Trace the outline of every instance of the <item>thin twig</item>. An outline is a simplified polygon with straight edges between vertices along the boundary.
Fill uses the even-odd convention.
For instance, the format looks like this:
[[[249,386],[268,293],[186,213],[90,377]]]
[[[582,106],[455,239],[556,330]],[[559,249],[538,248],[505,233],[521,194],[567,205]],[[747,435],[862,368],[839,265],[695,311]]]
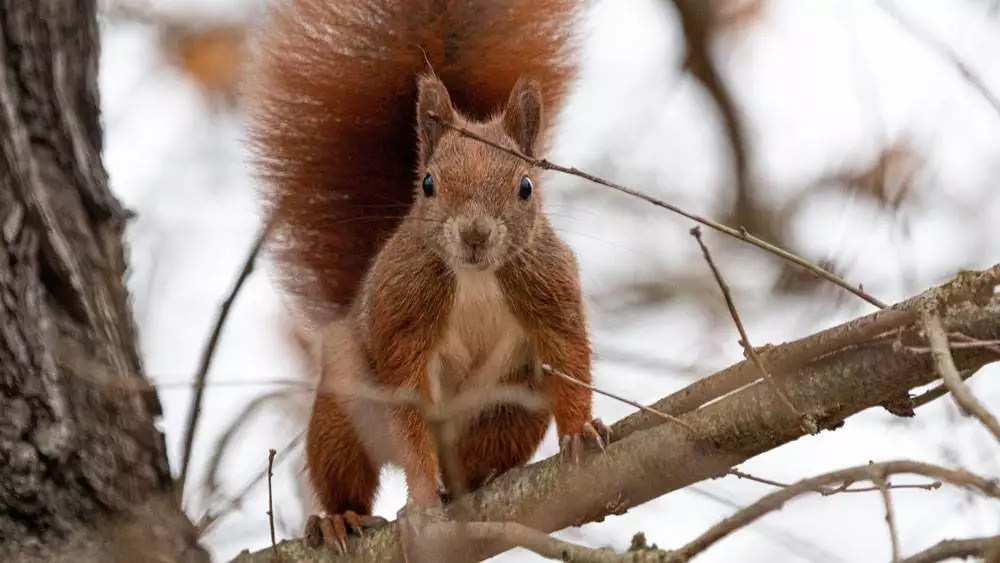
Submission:
[[[996,347],[1000,342],[995,340],[991,340],[987,341],[953,342],[949,342],[949,348],[954,349],[967,349],[984,348],[993,351],[998,351]],[[932,349],[928,347],[912,346],[904,346],[905,349],[910,352],[919,353],[931,353]]]
[[[946,384],[942,383],[910,400],[914,408],[921,407],[949,393],[949,389]],[[960,371],[960,378],[963,382],[969,379],[979,371],[978,368]]]
[[[731,152],[736,187],[734,207],[737,217],[754,221],[757,215],[756,192],[749,169],[750,151],[743,124],[738,114],[735,100],[711,54],[711,40],[720,23],[719,9],[717,5],[701,0],[668,0],[676,10],[686,44],[684,66],[693,77],[702,85],[716,105]]]
[[[678,14],[684,36],[686,40],[685,67],[705,88],[715,103],[721,115],[723,124],[733,156],[738,187],[742,190],[749,184],[748,153],[744,131],[737,114],[736,105],[732,95],[710,55],[710,43],[712,33],[717,24],[716,8],[699,0],[670,0]]]
[[[832,488],[821,487],[814,490],[824,496],[828,496],[843,493],[854,493],[871,492],[879,490],[877,487],[867,487],[849,488],[853,482],[844,482],[839,486]],[[730,469],[728,473],[741,479],[745,479],[781,488],[793,486],[792,484],[776,481],[755,476],[736,469]],[[917,483],[913,484],[906,484],[894,485],[890,483],[886,482],[886,488],[891,489],[911,489],[934,490],[940,487],[942,483],[938,480],[933,482],[922,484]]]
[[[795,373],[820,358],[838,354],[855,347],[868,345],[872,340],[915,322],[919,322],[919,308],[927,299],[944,300],[943,305],[966,302],[969,295],[992,295],[995,287],[1000,283],[1000,263],[988,268],[962,275],[896,304],[890,309],[879,310],[797,340],[778,345],[760,347],[756,350],[768,363],[783,373]],[[651,405],[655,410],[677,416],[692,412],[760,379],[759,369],[747,359],[699,380]],[[654,420],[641,410],[617,422],[612,429],[616,436],[621,437],[656,425],[660,420]]]
[[[707,549],[734,531],[745,527],[766,515],[782,507],[793,498],[816,491],[817,488],[848,481],[854,482],[871,479],[873,471],[880,471],[883,476],[905,473],[922,475],[978,492],[994,498],[1000,498],[1000,485],[965,470],[948,468],[914,461],[900,460],[852,467],[809,478],[765,496],[756,502],[723,520],[695,539],[676,551],[680,561],[686,561]]]
[[[288,396],[290,391],[284,390],[271,392],[255,397],[244,406],[236,417],[225,428],[217,438],[212,446],[206,449],[211,453],[207,461],[205,473],[201,485],[202,489],[209,495],[214,495],[220,488],[220,481],[219,477],[224,457],[228,454],[237,435],[250,421],[267,407],[272,404],[282,405],[291,402]],[[266,472],[266,467],[262,467],[259,473],[259,480],[263,480]]]
[[[194,393],[183,440],[182,466],[179,481],[180,493],[182,497],[189,469],[194,438],[201,411],[207,375],[219,343],[222,331],[228,317],[231,307],[244,284],[254,269],[256,260],[271,230],[269,222],[262,227],[246,259],[239,275],[227,298],[223,303],[219,311],[213,330],[202,355],[200,363],[194,379],[195,383]]]
[[[729,312],[741,338],[740,343],[749,358],[761,372],[763,378],[779,397],[782,403],[801,420],[809,434],[815,434],[818,430],[817,426],[798,410],[781,390],[779,386],[773,379],[750,341],[735,305],[728,285],[723,278],[702,238],[700,227],[694,226],[689,233],[695,238],[712,273],[723,294]]]
[[[790,486],[789,484],[767,479],[757,477],[736,469],[730,469],[727,473],[741,479],[745,479],[781,488]]]
[[[574,167],[566,167],[551,162],[546,159],[533,158],[485,138],[462,127],[457,126],[430,112],[429,117],[461,135],[521,159],[536,167],[559,172],[587,180],[632,196],[685,217],[703,225],[750,244],[801,267],[826,280],[846,290],[880,309],[885,309],[887,305],[858,287],[853,286],[838,276],[790,252],[763,240],[751,234],[744,229],[736,229],[687,211],[662,200],[624,186],[582,171]]]
[[[639,403],[600,389],[594,386],[581,381],[558,370],[547,364],[542,364],[541,369],[548,374],[555,376],[579,386],[584,387],[592,391],[649,413],[662,419],[677,424],[692,433],[696,431],[689,425],[675,416],[655,410]]]
[[[948,346],[948,340],[940,317],[936,312],[924,311],[921,316],[936,365],[939,373],[951,392],[955,400],[965,411],[974,416],[1000,441],[1000,422],[982,404],[974,395],[971,390],[961,379]]]
[[[883,500],[885,508],[885,518],[888,528],[890,537],[892,553],[892,563],[898,563],[900,558],[900,546],[891,499],[891,494],[887,486],[885,475],[877,468],[872,465],[871,474],[872,481],[879,491]]]
[[[706,447],[655,418],[661,426],[637,436],[639,425],[616,423],[630,437],[609,446],[607,455],[587,460],[586,471],[564,470],[556,456],[524,468],[477,491],[475,511],[477,521],[519,521],[547,533],[599,519],[647,501],[714,475],[803,435],[799,428],[774,426],[784,409],[772,392],[758,383],[717,401],[713,407],[684,416],[706,441],[723,440],[738,449],[727,456]],[[829,426],[879,404],[882,399],[934,381],[926,358],[914,355],[896,355],[882,347],[857,346],[829,354],[789,379],[789,396],[806,398],[809,410],[826,406],[832,409],[823,423]],[[961,307],[949,309],[946,327],[983,339],[996,338],[998,298],[989,284],[989,294],[979,290],[1000,273],[1000,265],[983,271],[969,272],[923,293],[921,298],[963,303]],[[399,538],[391,527],[358,542],[357,547],[379,560],[399,555]],[[990,496],[1000,496],[1000,486],[964,472],[940,468],[960,480],[959,484],[980,488]],[[984,352],[972,350],[955,355],[960,368],[981,365],[997,359]],[[927,465],[899,461],[885,474],[913,473],[939,477],[940,472],[922,470]],[[808,488],[864,478],[869,468],[865,466],[855,473],[840,473],[825,481],[806,483]],[[248,562],[269,559],[270,549],[239,559]],[[478,551],[481,560],[498,552],[487,545]],[[675,470],[633,471],[638,467],[666,468],[673,459]],[[919,295],[895,307],[910,307]],[[298,550],[299,542],[289,544],[289,550]],[[643,418],[655,419],[650,414],[639,411]]]
[[[992,92],[981,78],[965,63],[959,57],[948,45],[925,30],[917,26],[914,22],[903,16],[891,2],[881,0],[875,3],[902,27],[929,46],[941,56],[949,61],[963,77],[984,99],[999,116],[1000,114],[1000,100]]]
[[[546,373],[560,378],[577,385],[585,387],[596,393],[603,395],[651,414],[667,421],[675,423],[694,433],[694,429],[684,421],[676,417],[606,391],[578,380],[546,364],[542,364],[541,369]],[[788,487],[792,485],[760,477],[735,469],[730,469],[725,473],[741,478],[777,487]],[[871,492],[879,489],[875,487],[868,487],[851,489],[847,487],[852,483],[846,482],[839,487],[831,489],[817,487],[816,492],[826,496],[839,493]],[[938,480],[927,484],[921,484],[885,485],[889,488],[905,489],[906,488],[932,490],[939,488],[941,484]]]
[[[274,460],[276,455],[276,449],[269,449],[267,475],[268,497],[268,506],[267,515],[269,520],[270,534],[273,552],[275,561],[280,563],[281,558],[277,548],[274,519],[272,481]]]
[[[472,388],[462,391],[456,396],[450,399],[447,404],[433,414],[425,413],[425,417],[429,416],[444,419],[469,419],[476,413],[493,406],[506,405],[515,405],[530,411],[537,411],[545,409],[549,405],[542,394],[528,389],[521,385],[509,384],[504,384],[481,388]]]
[[[978,556],[985,558],[988,554],[1000,552],[1000,535],[994,536],[959,540],[953,539],[942,541],[927,549],[902,560],[901,563],[935,563],[956,557],[964,559],[969,557]]]
[[[845,483],[843,487],[839,487],[832,489],[828,489],[819,491],[821,495],[826,496],[843,493],[864,493],[878,491],[879,487],[873,486],[865,487],[849,488],[850,483]],[[892,490],[897,489],[908,489],[935,490],[941,487],[942,483],[939,481],[933,481],[929,483],[919,484],[920,483],[894,485],[887,482],[885,488]]]
[[[455,500],[463,499],[467,493],[461,460],[458,459],[456,444],[457,440],[457,424],[453,417],[439,415],[448,405],[444,396],[441,378],[441,367],[438,365],[427,370],[427,376],[429,380],[429,401],[421,404],[421,412],[438,462],[441,479],[446,491]],[[460,512],[459,519],[465,519],[465,504],[460,502],[456,504]]]
[[[957,339],[963,342],[950,344],[951,347],[957,349],[965,347],[983,347],[1000,354],[1000,341],[994,340],[980,340],[961,333],[954,332],[949,334],[949,337]]]
[[[671,415],[651,408],[642,404],[601,389],[578,380],[558,370],[547,364],[541,364],[542,371],[550,375],[558,377],[566,381],[586,388],[594,392],[608,397],[615,400],[634,407],[658,417],[666,421],[674,423],[684,428],[695,435],[695,430],[683,420]],[[733,469],[731,469],[726,472],[738,477],[756,481],[777,486],[785,486],[775,481],[759,477]]]
[[[199,537],[206,535],[222,517],[241,506],[243,501],[256,486],[260,482],[265,479],[271,469],[270,465],[252,479],[222,507],[214,511],[208,511],[199,521],[196,527]],[[305,432],[303,430],[276,455],[277,462],[281,463],[291,451],[301,443],[305,436]]]
[[[229,380],[214,380],[210,383],[206,383],[206,387],[249,387],[260,386],[291,387],[298,388],[304,391],[315,392],[317,388],[315,384],[299,379],[262,379],[258,380],[250,379],[231,379]],[[157,379],[154,384],[158,390],[194,387],[196,383],[185,378],[184,380],[165,381]]]
[[[657,549],[638,550],[620,554],[608,548],[594,548],[582,546],[561,540],[516,522],[471,522],[458,524],[437,524],[442,534],[458,534],[476,542],[491,541],[501,542],[512,547],[518,546],[548,559],[578,563],[637,563],[671,561],[669,552]]]

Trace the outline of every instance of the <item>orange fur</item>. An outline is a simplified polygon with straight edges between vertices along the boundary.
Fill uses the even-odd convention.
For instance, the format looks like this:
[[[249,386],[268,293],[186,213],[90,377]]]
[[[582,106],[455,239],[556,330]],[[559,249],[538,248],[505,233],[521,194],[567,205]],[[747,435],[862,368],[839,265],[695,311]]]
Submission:
[[[538,363],[549,363],[589,383],[591,358],[576,261],[570,249],[559,240],[541,210],[542,170],[450,130],[425,115],[428,109],[448,122],[525,153],[542,154],[547,147],[552,123],[575,71],[569,41],[579,2],[571,0],[286,0],[275,9],[259,42],[248,91],[255,164],[267,186],[265,201],[278,235],[274,249],[283,285],[317,326],[338,318],[325,333],[321,369],[323,385],[317,394],[307,434],[306,453],[311,481],[327,513],[370,513],[381,465],[392,462],[403,466],[412,500],[427,505],[437,501],[438,462],[422,417],[404,407],[383,408],[351,397],[353,384],[372,383],[391,388],[407,387],[426,398],[506,381],[541,391],[548,398],[549,411],[531,412],[513,405],[494,406],[477,414],[462,431],[457,446],[465,481],[470,488],[530,460],[553,416],[560,436],[575,435],[592,419],[590,391],[552,378],[538,381]],[[422,194],[424,177],[433,179],[433,195]],[[526,178],[534,188],[526,198],[520,194]],[[461,233],[476,227],[475,244]]]
[[[418,73],[427,70],[427,62],[447,87],[456,106],[472,119],[484,120],[503,105],[517,78],[526,74],[541,81],[547,107],[559,108],[575,69],[570,56],[570,28],[579,0],[275,0],[266,26],[255,44],[246,90],[251,120],[249,135],[259,175],[272,187],[265,194],[269,214],[280,223],[276,253],[285,287],[314,313],[326,318],[329,307],[348,305],[358,289],[369,261],[405,216],[413,199],[412,189],[418,149],[413,133]]]

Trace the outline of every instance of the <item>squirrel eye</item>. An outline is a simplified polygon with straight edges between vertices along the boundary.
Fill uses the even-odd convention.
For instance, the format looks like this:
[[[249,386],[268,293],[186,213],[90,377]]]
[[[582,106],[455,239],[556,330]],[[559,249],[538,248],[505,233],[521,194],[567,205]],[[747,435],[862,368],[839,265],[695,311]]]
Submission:
[[[518,198],[524,201],[528,200],[532,196],[533,184],[531,180],[528,176],[524,176],[520,181],[518,194]]]
[[[434,184],[433,179],[430,173],[426,173],[422,181],[422,189],[425,197],[430,197],[434,196],[435,192],[435,188]]]

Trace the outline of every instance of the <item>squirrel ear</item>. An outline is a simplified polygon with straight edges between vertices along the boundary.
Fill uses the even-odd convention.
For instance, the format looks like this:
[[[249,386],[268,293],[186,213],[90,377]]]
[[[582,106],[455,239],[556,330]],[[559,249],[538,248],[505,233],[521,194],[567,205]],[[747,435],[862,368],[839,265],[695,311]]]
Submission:
[[[445,125],[428,115],[429,112],[450,123],[454,123],[454,112],[450,97],[444,84],[434,74],[421,74],[418,80],[417,125],[420,144],[420,154],[421,162],[425,165],[433,152],[436,145],[446,130]]]
[[[503,115],[503,126],[505,131],[517,143],[519,150],[527,156],[534,157],[538,142],[541,129],[542,113],[542,99],[539,82],[523,77],[514,84]]]

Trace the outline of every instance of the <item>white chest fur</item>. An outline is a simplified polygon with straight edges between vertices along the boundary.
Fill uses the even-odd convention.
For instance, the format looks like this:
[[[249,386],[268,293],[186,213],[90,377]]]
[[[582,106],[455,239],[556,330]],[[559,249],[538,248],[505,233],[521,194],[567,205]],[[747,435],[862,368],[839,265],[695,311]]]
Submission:
[[[442,391],[452,394],[464,388],[478,388],[496,383],[514,369],[524,364],[527,359],[528,350],[526,333],[509,308],[495,274],[489,271],[468,270],[458,272],[454,300],[433,364],[440,369]]]

